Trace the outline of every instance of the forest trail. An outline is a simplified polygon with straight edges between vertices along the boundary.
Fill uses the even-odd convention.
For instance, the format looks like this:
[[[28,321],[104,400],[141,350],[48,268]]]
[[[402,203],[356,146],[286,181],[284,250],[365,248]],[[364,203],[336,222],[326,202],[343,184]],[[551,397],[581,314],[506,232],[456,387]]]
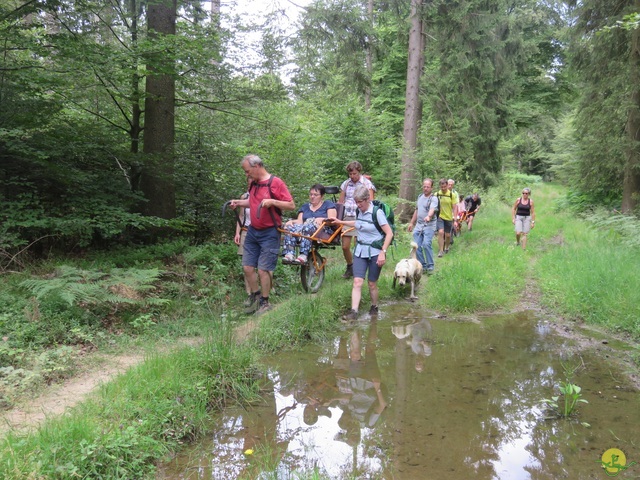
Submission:
[[[61,383],[47,388],[43,394],[2,413],[0,425],[0,437],[5,435],[11,431],[22,434],[38,427],[42,422],[48,418],[61,415],[84,400],[102,384],[107,382],[143,361],[145,357],[143,354],[129,355],[108,355],[98,354],[104,357],[105,362],[91,362],[96,364],[78,376],[72,377]]]
[[[87,399],[93,392],[97,392],[100,386],[112,380],[129,369],[143,362],[146,357],[145,353],[113,355],[95,352],[94,356],[83,363],[92,365],[78,375],[65,380],[64,382],[47,387],[41,394],[10,409],[0,413],[0,439],[12,431],[19,434],[24,434],[36,429],[48,418],[61,415]],[[178,339],[174,347],[198,346],[204,339],[191,337]],[[155,352],[166,350],[164,347],[154,348]]]

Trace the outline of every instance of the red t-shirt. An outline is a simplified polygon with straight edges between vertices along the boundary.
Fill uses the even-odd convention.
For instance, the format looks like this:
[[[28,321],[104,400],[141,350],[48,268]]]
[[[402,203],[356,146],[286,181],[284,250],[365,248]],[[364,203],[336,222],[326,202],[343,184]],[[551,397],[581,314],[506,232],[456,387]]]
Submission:
[[[260,209],[260,218],[257,217],[259,207],[263,199],[272,199],[286,201],[292,201],[293,199],[286,185],[280,178],[273,176],[270,187],[268,187],[269,179],[251,184],[249,191],[250,210],[251,226],[259,230],[275,226],[269,210],[272,212],[278,226],[282,223],[281,216],[275,207]]]

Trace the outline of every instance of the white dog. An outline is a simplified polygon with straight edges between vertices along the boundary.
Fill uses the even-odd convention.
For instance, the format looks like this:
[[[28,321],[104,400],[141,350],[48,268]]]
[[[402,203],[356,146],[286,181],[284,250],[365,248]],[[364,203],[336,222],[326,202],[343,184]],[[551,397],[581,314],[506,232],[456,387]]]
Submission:
[[[418,284],[422,275],[422,266],[416,257],[416,253],[418,246],[415,242],[411,242],[411,252],[409,258],[400,260],[396,266],[394,273],[393,288],[395,288],[397,282],[399,286],[403,286],[409,282],[411,286],[411,300],[418,298],[415,294],[415,288]]]

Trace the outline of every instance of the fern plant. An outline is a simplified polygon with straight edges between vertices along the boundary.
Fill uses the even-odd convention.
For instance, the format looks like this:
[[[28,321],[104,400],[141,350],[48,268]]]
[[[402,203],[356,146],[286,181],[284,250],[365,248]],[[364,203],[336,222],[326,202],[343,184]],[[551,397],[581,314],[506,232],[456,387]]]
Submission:
[[[168,300],[151,296],[147,294],[155,288],[154,283],[162,273],[159,269],[114,269],[108,272],[82,270],[71,266],[62,265],[53,274],[44,278],[33,278],[22,281],[20,285],[32,293],[39,300],[59,300],[66,303],[70,306],[79,305],[95,305],[104,303],[117,304],[127,304],[143,306],[165,304]]]

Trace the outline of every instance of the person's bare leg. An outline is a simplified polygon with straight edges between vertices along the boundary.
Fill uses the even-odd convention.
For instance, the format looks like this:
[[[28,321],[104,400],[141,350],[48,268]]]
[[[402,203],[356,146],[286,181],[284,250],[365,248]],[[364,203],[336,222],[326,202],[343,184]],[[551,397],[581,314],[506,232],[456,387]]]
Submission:
[[[365,279],[355,277],[353,281],[351,306],[353,310],[358,311],[362,293],[362,287]]]
[[[438,236],[439,254],[442,253],[443,253],[444,249],[445,242],[444,241],[444,230],[442,229],[443,230],[438,230]]]
[[[372,305],[378,305],[379,292],[378,289],[377,282],[374,282],[368,281],[368,284],[371,302]]]
[[[254,267],[250,266],[243,266],[243,270],[245,278],[245,280],[249,287],[251,291],[251,293],[259,291],[258,277]]]
[[[523,250],[526,250],[527,238],[527,234],[523,233],[522,233],[521,237],[520,242],[521,245]]]
[[[353,256],[351,250],[351,241],[352,237],[344,236],[342,238],[342,247],[343,255],[345,259],[347,265],[351,265],[353,262]]]
[[[260,278],[261,288],[261,293],[262,297],[268,298],[269,294],[271,290],[271,272],[263,270],[258,269],[258,274]]]

